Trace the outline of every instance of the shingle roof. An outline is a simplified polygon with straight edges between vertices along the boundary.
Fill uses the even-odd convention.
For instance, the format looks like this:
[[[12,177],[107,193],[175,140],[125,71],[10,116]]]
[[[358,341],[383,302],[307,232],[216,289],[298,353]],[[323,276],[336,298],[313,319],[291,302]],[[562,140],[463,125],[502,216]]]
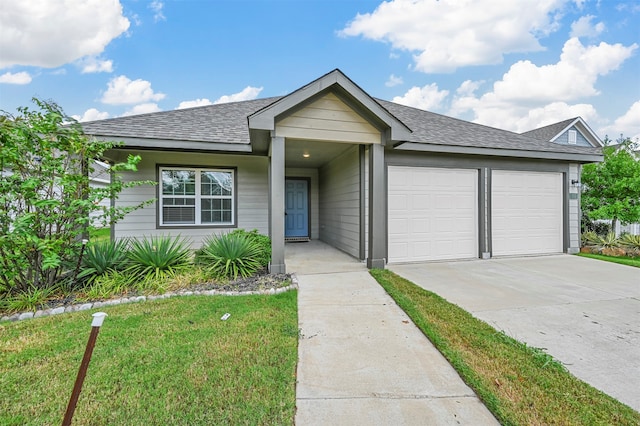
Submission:
[[[548,140],[536,138],[478,124],[422,110],[382,100],[378,100],[386,109],[409,127],[413,132],[408,142],[425,143],[438,145],[530,151],[591,154],[601,154],[601,149],[561,145],[548,142]]]
[[[254,100],[213,105],[109,119],[82,123],[82,127],[87,134],[106,138],[134,138],[236,144],[250,144],[247,116],[281,99],[281,96]],[[412,130],[410,137],[406,142],[462,147],[586,154],[601,154],[601,149],[556,144],[547,141],[551,138],[541,137],[537,130],[521,134],[482,125],[382,100],[376,99],[378,103]]]
[[[575,117],[563,121],[528,131],[522,133],[522,135],[530,137],[547,141],[550,141],[579,117]]]
[[[90,135],[119,138],[137,138],[191,141],[236,144],[249,144],[249,131],[247,123],[247,117],[254,112],[276,101],[279,97],[236,102],[130,116],[81,123],[85,133]]]

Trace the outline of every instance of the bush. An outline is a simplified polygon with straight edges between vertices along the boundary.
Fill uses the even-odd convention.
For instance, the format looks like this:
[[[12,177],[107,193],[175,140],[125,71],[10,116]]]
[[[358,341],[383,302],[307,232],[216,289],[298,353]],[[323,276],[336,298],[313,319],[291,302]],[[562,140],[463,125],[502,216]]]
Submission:
[[[196,254],[196,262],[203,267],[204,270],[215,277],[223,277],[237,279],[238,275],[245,278],[254,274],[262,267],[261,260],[264,255],[263,251],[257,242],[251,237],[242,233],[230,233],[218,236],[210,237],[205,240],[203,246]]]
[[[87,245],[82,260],[82,264],[81,271],[78,275],[78,279],[86,278],[90,282],[94,280],[97,276],[101,276],[111,271],[120,271],[126,269],[128,262],[128,253],[129,239],[116,240],[118,241],[101,240]]]
[[[640,256],[640,235],[624,234],[620,239],[620,244],[627,249],[627,255],[634,257]]]
[[[191,265],[191,254],[187,240],[180,238],[172,238],[168,236],[155,237],[131,240],[127,257],[130,263],[124,271],[124,272],[142,280],[162,280],[186,269]]]
[[[260,234],[257,229],[251,231],[247,231],[244,229],[236,229],[229,234],[236,235],[244,235],[253,241],[258,245],[261,252],[258,258],[258,260],[263,267],[268,267],[269,263],[271,259],[271,240],[268,236]]]

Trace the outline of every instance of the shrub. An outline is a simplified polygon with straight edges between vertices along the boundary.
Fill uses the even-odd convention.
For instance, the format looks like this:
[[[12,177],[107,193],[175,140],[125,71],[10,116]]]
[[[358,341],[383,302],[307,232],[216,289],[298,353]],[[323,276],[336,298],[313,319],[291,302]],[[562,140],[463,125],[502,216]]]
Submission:
[[[187,240],[180,238],[172,238],[168,236],[163,236],[159,237],[155,237],[131,240],[127,257],[130,263],[123,272],[133,275],[136,278],[144,280],[162,280],[186,269],[191,265],[191,254]]]
[[[118,271],[112,270],[97,276],[91,281],[89,286],[84,290],[84,294],[79,297],[79,299],[94,300],[108,299],[115,296],[127,293],[133,284],[133,280],[131,276]]]
[[[115,241],[103,240],[88,244],[85,250],[82,261],[82,267],[78,277],[80,279],[88,277],[89,283],[98,276],[108,273],[106,272],[124,270],[128,262],[128,252],[129,240],[124,239]]]
[[[259,245],[250,237],[241,233],[230,233],[212,237],[206,239],[202,248],[197,252],[196,257],[197,262],[201,265],[205,271],[217,277],[223,277],[237,279],[238,275],[244,278],[249,276],[261,269],[262,265],[260,259],[263,254]]]
[[[640,235],[625,234],[621,237],[620,241],[621,245],[625,247],[629,256],[640,256]]]
[[[245,235],[253,241],[258,245],[261,253],[258,258],[258,260],[263,267],[267,267],[271,259],[271,240],[268,236],[260,234],[257,229],[251,231],[247,231],[243,229],[237,229],[230,233],[233,235]]]
[[[20,292],[12,296],[8,296],[4,302],[4,309],[10,312],[35,311],[39,308],[53,296],[56,290],[55,286],[52,286],[44,288],[40,288],[33,286],[28,289]]]

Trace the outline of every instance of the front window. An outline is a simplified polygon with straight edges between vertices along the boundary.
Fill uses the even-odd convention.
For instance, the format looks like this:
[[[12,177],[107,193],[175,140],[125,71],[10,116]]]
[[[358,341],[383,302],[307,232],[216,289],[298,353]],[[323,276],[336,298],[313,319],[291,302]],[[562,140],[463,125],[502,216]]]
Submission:
[[[162,167],[160,171],[161,186],[160,207],[160,226],[175,226],[198,225],[204,226],[227,225],[234,225],[234,170],[217,169]]]

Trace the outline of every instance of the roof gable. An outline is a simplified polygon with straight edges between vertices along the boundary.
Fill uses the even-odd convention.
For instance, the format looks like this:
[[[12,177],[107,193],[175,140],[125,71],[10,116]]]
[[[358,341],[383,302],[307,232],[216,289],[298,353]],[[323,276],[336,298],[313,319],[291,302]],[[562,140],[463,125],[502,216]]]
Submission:
[[[407,140],[412,131],[402,122],[342,73],[339,69],[335,69],[305,86],[255,112],[248,117],[249,130],[262,130],[271,131],[275,130],[276,121],[284,116],[304,107],[329,93],[332,93],[376,127],[390,129],[389,138],[393,141]]]
[[[558,142],[565,137],[567,132],[570,130],[577,130],[590,145],[594,147],[601,147],[605,145],[603,143],[599,138],[584,121],[580,116],[573,118],[522,133],[523,135],[552,142]]]

